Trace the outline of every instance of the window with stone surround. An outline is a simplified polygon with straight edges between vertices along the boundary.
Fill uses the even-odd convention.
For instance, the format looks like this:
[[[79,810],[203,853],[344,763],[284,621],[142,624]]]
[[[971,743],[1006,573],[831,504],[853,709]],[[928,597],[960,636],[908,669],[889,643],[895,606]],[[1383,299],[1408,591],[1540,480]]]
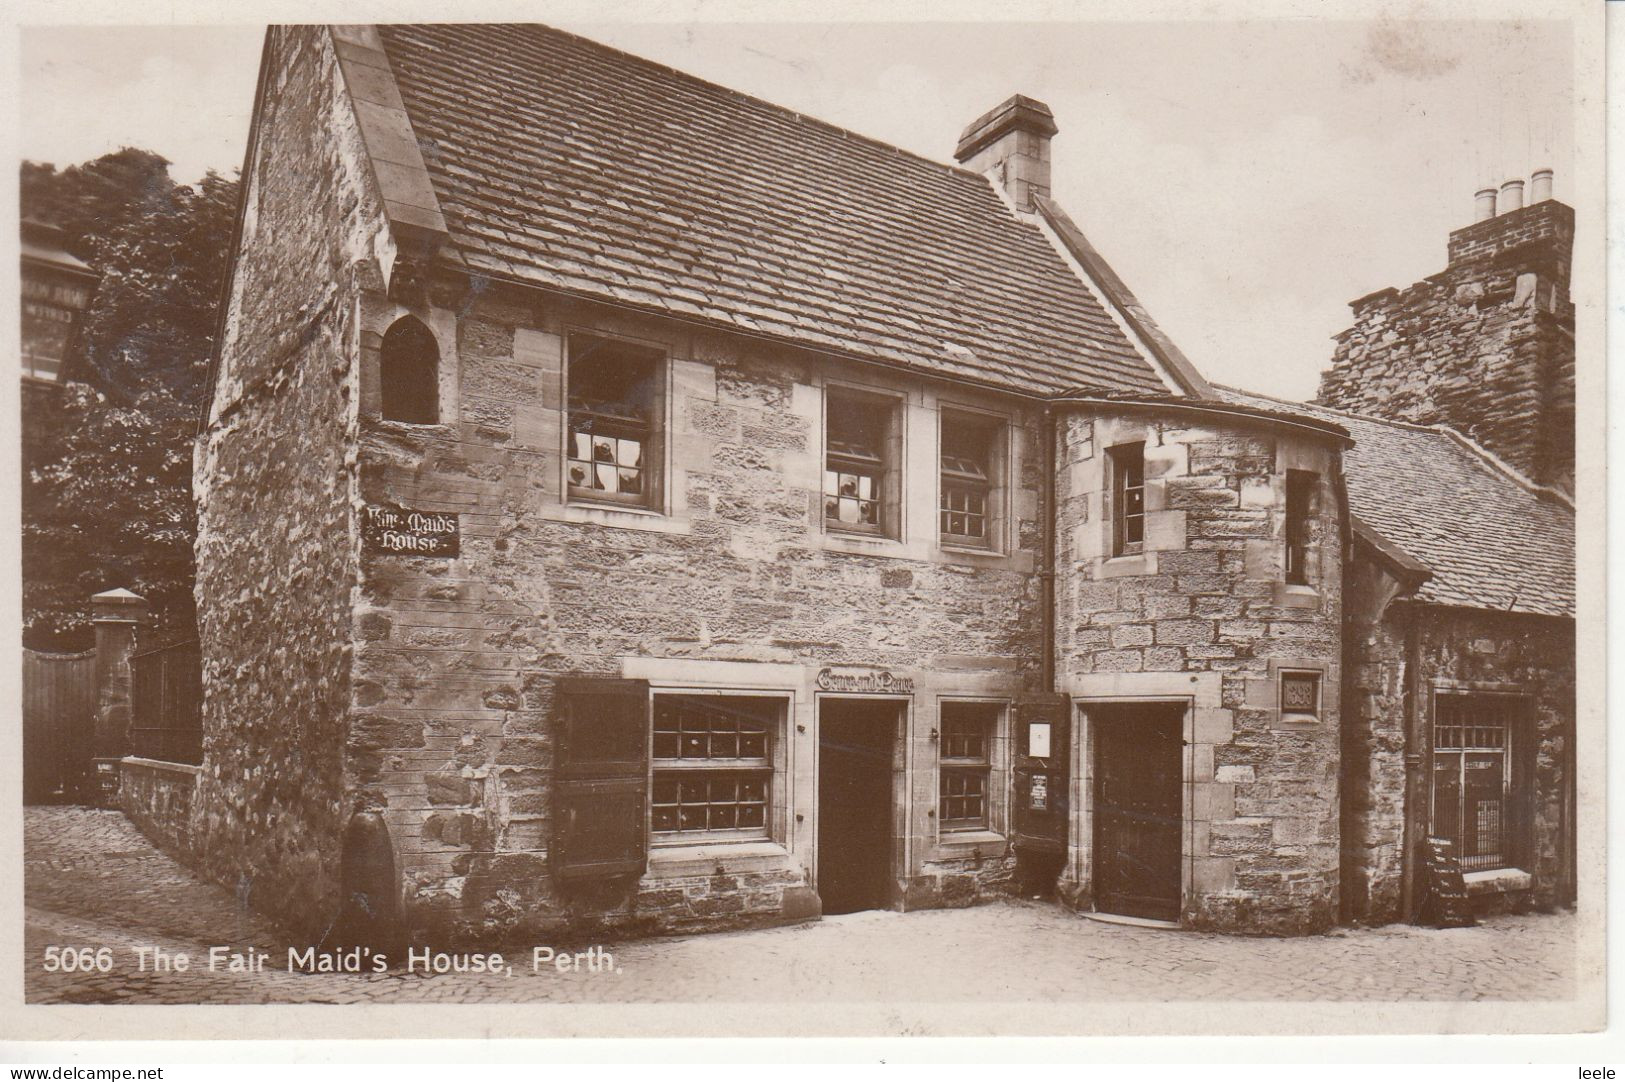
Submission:
[[[567,492],[571,500],[605,502],[656,507],[657,471],[660,411],[659,377],[664,356],[657,348],[586,334],[569,335],[568,400]]]
[[[1430,833],[1453,841],[1464,872],[1486,871],[1516,866],[1528,828],[1522,810],[1526,803],[1520,790],[1528,786],[1519,765],[1521,728],[1526,702],[1515,695],[1438,692],[1434,696],[1433,756]]]
[[[991,756],[999,713],[998,704],[948,701],[941,704],[939,747],[939,823],[942,832],[989,829]]]
[[[939,535],[944,544],[997,549],[997,537],[1001,519],[998,506],[999,472],[1000,462],[998,452],[1002,427],[995,419],[978,414],[944,409],[940,415]]]
[[[670,694],[655,696],[653,718],[651,828],[656,840],[669,842],[760,839],[769,837],[775,767],[774,759],[783,710],[783,700],[763,697]]]
[[[1140,554],[1143,550],[1144,534],[1144,442],[1137,442],[1108,448],[1107,459],[1109,472],[1112,533],[1111,540],[1111,556],[1116,557]]]
[[[1285,582],[1300,585],[1309,585],[1308,558],[1310,549],[1313,496],[1319,481],[1318,475],[1312,471],[1288,470],[1286,476],[1284,536],[1285,534]]]
[[[825,526],[834,530],[896,537],[900,491],[898,463],[900,458],[900,405],[896,399],[840,388],[831,388],[826,395],[826,459],[823,486]]]
[[[439,420],[438,384],[439,370],[439,349],[433,334],[421,321],[411,316],[402,316],[385,331],[379,350],[379,372],[381,396],[381,417],[386,420],[414,424],[437,424]]]

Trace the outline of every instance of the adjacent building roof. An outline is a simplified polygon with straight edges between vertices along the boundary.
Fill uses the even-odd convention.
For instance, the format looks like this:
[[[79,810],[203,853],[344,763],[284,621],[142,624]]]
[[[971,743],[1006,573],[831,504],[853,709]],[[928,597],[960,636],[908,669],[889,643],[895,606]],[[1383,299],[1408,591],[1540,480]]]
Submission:
[[[470,270],[1032,393],[1074,388],[1161,392],[1164,382],[1035,224],[1017,216],[983,176],[927,159],[569,34],[536,25],[379,25],[380,36],[458,255]]]
[[[1447,429],[1389,421],[1303,403],[1286,403],[1222,387],[1219,395],[1230,401],[1293,411],[1334,421],[1348,431],[1354,442],[1344,456],[1351,513],[1433,573],[1415,592],[1418,600],[1445,605],[1570,617],[1575,613],[1575,517],[1572,507],[1556,493],[1539,489],[1463,436]]]

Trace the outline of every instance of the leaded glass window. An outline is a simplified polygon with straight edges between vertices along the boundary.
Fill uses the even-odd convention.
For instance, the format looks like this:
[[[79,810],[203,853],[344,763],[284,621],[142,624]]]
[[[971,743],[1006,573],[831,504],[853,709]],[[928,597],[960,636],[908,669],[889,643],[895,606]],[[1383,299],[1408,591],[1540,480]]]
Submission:
[[[627,503],[648,503],[652,495],[650,459],[656,428],[658,350],[591,336],[575,335],[570,340],[569,403],[569,441],[567,451],[567,481],[571,497]]]
[[[823,487],[825,521],[839,529],[880,532],[884,524],[885,485],[888,471],[888,435],[893,405],[855,395],[832,393],[827,400],[827,448]]]
[[[771,749],[780,706],[776,700],[725,696],[662,695],[655,698],[653,736],[652,830],[658,834],[686,835],[709,834],[744,837],[767,836],[767,815],[773,775]]]

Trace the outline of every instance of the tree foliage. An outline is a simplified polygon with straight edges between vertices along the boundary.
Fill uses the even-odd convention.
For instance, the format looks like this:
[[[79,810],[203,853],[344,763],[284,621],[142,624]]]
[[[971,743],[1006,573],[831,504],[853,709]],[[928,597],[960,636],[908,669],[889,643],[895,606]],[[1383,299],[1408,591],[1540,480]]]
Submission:
[[[191,454],[217,322],[217,309],[235,215],[237,182],[211,172],[195,186],[174,183],[166,160],[153,152],[128,148],[67,169],[24,162],[21,177],[22,214],[53,222],[66,230],[69,248],[101,276],[80,334],[82,352],[64,367],[65,386],[23,480],[23,614],[25,643],[41,649],[78,649],[91,642],[90,595],[122,586],[146,597],[166,636],[190,635],[195,619],[192,596],[195,519],[191,487]]]

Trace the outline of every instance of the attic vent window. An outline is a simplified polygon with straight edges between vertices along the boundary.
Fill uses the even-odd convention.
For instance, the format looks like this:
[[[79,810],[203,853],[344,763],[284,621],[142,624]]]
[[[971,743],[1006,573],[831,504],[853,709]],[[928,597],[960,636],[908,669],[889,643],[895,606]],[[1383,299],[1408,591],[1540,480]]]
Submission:
[[[437,342],[427,327],[415,317],[404,316],[389,327],[384,336],[380,348],[381,415],[383,419],[412,424],[435,424],[439,422],[438,386],[439,354]]]
[[[652,503],[652,457],[658,418],[658,372],[662,354],[653,348],[587,335],[570,336],[569,387],[569,436],[567,482],[571,498],[646,505]]]

